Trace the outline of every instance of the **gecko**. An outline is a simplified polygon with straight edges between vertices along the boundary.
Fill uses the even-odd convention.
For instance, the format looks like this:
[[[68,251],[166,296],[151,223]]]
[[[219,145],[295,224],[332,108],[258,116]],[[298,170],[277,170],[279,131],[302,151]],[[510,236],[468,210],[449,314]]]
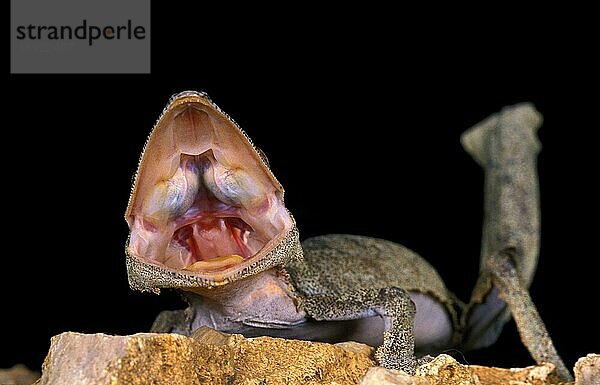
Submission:
[[[271,170],[267,158],[235,121],[202,92],[185,91],[173,96],[159,117],[146,142],[134,178],[125,218],[130,230],[126,246],[126,265],[131,289],[159,293],[161,289],[177,289],[188,304],[186,309],[160,312],[151,329],[155,332],[169,332],[189,335],[200,326],[209,326],[227,333],[240,333],[247,337],[269,336],[331,342],[352,340],[376,346],[375,357],[380,366],[414,373],[418,365],[431,359],[429,355],[451,347],[477,348],[494,342],[504,322],[513,314],[520,328],[528,333],[544,330],[545,341],[550,339],[526,291],[537,265],[538,210],[535,162],[538,146],[534,135],[541,118],[531,105],[509,107],[466,132],[462,138],[464,148],[486,169],[486,215],[481,262],[481,275],[468,305],[460,301],[446,286],[434,267],[412,250],[391,241],[358,235],[334,234],[312,237],[301,242],[296,222],[284,202],[284,189]],[[530,342],[536,359],[562,363],[554,348]],[[521,150],[506,150],[514,145]]]

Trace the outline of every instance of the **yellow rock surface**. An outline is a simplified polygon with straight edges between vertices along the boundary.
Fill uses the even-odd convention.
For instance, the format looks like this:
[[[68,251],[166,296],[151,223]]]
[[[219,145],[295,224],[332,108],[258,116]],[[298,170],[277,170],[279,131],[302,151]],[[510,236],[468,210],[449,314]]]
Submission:
[[[232,385],[306,384],[417,385],[559,385],[552,364],[515,369],[505,369],[461,364],[448,355],[440,355],[428,363],[419,367],[414,377],[403,372],[376,367],[373,357],[373,348],[354,342],[332,344],[266,337],[246,338],[240,335],[222,333],[203,326],[189,337],[173,334],[140,333],[128,336],[66,332],[52,338],[50,350],[43,364],[42,377],[36,384],[47,385],[77,384],[82,385],[136,385],[149,384],[188,385],[199,384]],[[600,385],[600,355],[591,354],[577,362],[575,370],[576,385]]]

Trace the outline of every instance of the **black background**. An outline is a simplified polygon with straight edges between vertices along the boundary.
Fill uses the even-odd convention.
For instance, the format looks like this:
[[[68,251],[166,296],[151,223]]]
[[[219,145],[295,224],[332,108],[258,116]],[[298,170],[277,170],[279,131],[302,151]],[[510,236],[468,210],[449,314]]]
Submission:
[[[477,277],[481,231],[483,173],[459,145],[460,132],[506,105],[531,100],[546,118],[539,134],[543,147],[539,160],[542,207],[542,246],[539,266],[530,292],[568,366],[587,353],[598,350],[597,279],[598,188],[594,184],[597,174],[597,71],[586,40],[591,31],[570,30],[569,36],[534,29],[493,38],[479,35],[507,25],[469,25],[467,33],[453,35],[453,25],[443,26],[428,38],[424,31],[436,25],[435,21],[412,28],[382,14],[362,16],[377,23],[367,28],[363,20],[308,11],[311,16],[292,21],[289,14],[265,25],[249,18],[242,25],[220,13],[212,16],[154,5],[152,27],[152,75],[5,75],[7,103],[3,109],[4,242],[2,285],[0,368],[19,362],[39,368],[52,336],[66,330],[126,334],[147,330],[160,309],[183,307],[176,294],[149,295],[130,291],[126,280],[124,246],[128,231],[123,216],[142,144],[171,94],[187,89],[204,90],[243,127],[268,156],[274,172],[286,189],[286,203],[298,222],[301,238],[328,233],[355,233],[394,240],[418,252],[436,267],[447,284],[462,300],[467,300]],[[463,362],[521,367],[532,363],[511,321],[494,347],[475,352],[464,352]]]

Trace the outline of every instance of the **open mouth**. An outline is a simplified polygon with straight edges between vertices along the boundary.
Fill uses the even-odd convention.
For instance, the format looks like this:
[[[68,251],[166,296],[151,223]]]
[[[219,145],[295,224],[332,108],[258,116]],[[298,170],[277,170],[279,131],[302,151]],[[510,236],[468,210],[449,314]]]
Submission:
[[[129,252],[148,263],[190,273],[210,274],[223,272],[259,258],[272,249],[294,224],[283,203],[282,191],[247,139],[237,128],[203,104],[186,104],[164,118],[162,141],[153,150],[152,133],[145,150],[130,203],[132,208],[129,219],[131,228]],[[145,165],[153,169],[144,172]],[[173,150],[165,153],[165,147]]]

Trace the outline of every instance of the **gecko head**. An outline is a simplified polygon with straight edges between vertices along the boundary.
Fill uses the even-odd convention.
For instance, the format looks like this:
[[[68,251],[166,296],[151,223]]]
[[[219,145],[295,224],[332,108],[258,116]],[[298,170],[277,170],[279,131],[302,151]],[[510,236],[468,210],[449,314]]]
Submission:
[[[284,190],[270,170],[266,159],[234,121],[224,113],[203,93],[187,91],[174,96],[164,110],[148,138],[138,166],[125,216],[130,232],[126,248],[129,281],[132,288],[157,292],[162,288],[176,288],[189,289],[222,285],[283,264],[292,259],[302,258],[297,229],[293,218],[284,205]]]

